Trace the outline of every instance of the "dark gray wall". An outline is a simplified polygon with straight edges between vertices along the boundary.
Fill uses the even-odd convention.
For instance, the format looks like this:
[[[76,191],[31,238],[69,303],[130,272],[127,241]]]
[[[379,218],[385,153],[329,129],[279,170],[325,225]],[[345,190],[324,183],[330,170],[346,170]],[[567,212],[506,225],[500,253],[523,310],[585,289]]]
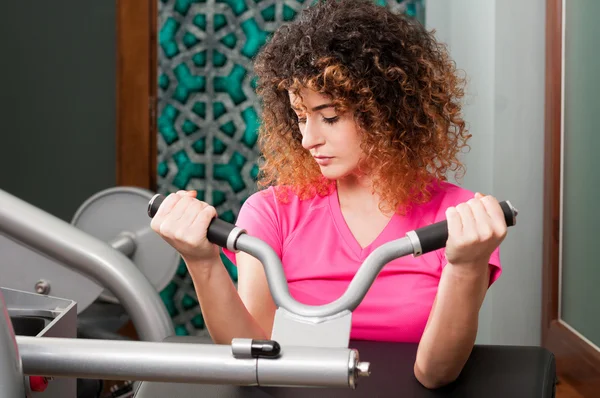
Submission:
[[[2,52],[0,63],[0,139],[0,188],[17,196],[65,220],[70,220],[77,207],[93,193],[116,184],[115,169],[115,112],[116,52],[115,1],[41,0],[3,1],[0,41]]]

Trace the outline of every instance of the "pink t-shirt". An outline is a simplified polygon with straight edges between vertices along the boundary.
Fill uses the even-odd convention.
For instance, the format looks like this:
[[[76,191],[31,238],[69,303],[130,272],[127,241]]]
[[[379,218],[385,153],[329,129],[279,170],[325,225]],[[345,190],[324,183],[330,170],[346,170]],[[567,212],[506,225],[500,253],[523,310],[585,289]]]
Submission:
[[[373,250],[385,243],[405,236],[407,232],[445,219],[445,209],[467,201],[474,196],[472,192],[449,183],[443,182],[432,191],[432,198],[427,204],[416,207],[406,216],[394,215],[379,236],[370,244],[362,249],[348,227],[342,214],[335,188],[329,196],[301,200],[295,196],[286,204],[277,201],[273,187],[258,192],[249,197],[240,210],[236,225],[269,244],[281,259],[292,297],[303,304],[318,305],[330,303],[342,295],[361,264]],[[362,302],[353,312],[351,339],[406,342],[418,342],[422,336],[436,293],[445,261],[444,250],[440,249],[415,258],[409,255],[390,262],[383,268]],[[501,268],[498,248],[489,259],[493,267],[490,285],[500,276]],[[224,250],[225,255],[235,263],[235,255],[228,250]]]

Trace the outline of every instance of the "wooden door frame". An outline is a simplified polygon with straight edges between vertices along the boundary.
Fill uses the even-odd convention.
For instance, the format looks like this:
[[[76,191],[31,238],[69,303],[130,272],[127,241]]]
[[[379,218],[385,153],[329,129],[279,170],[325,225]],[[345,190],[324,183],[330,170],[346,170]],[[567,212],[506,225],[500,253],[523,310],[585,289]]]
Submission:
[[[600,353],[593,348],[560,322],[559,317],[559,261],[560,205],[561,141],[562,113],[562,63],[563,37],[562,32],[563,0],[546,0],[546,74],[545,78],[546,92],[545,110],[544,205],[543,268],[542,303],[542,344],[556,355],[558,378],[563,379],[585,396],[595,396],[600,389]]]
[[[116,135],[117,150],[116,159],[116,180],[118,186],[133,186],[156,190],[157,170],[156,164],[157,152],[156,142],[157,60],[157,48],[158,0],[116,0],[117,55],[117,85],[116,112],[117,118]]]

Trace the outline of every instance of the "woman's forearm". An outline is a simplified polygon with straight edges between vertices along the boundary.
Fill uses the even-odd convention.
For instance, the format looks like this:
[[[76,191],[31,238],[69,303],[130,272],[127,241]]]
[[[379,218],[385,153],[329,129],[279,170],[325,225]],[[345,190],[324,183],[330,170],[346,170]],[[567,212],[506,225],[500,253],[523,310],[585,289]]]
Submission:
[[[206,326],[215,344],[231,344],[232,338],[242,338],[265,339],[267,335],[248,311],[240,298],[233,282],[221,260],[217,258],[210,266],[187,263],[195,289]]]
[[[489,266],[485,264],[468,268],[482,270],[477,272],[465,271],[465,267],[458,268],[450,264],[444,267],[437,294],[427,325],[419,345],[415,365],[415,376],[427,388],[438,388],[453,381],[458,377],[472,350],[477,333],[479,312],[489,285]]]

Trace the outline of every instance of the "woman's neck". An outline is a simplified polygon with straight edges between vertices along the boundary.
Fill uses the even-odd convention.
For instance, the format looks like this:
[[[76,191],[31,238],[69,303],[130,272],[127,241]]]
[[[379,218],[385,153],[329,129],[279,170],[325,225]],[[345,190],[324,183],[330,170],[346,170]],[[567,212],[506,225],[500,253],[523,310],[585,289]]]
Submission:
[[[349,176],[337,181],[337,191],[340,208],[356,212],[367,214],[379,212],[380,196],[374,192],[373,187],[372,180],[367,177]]]

